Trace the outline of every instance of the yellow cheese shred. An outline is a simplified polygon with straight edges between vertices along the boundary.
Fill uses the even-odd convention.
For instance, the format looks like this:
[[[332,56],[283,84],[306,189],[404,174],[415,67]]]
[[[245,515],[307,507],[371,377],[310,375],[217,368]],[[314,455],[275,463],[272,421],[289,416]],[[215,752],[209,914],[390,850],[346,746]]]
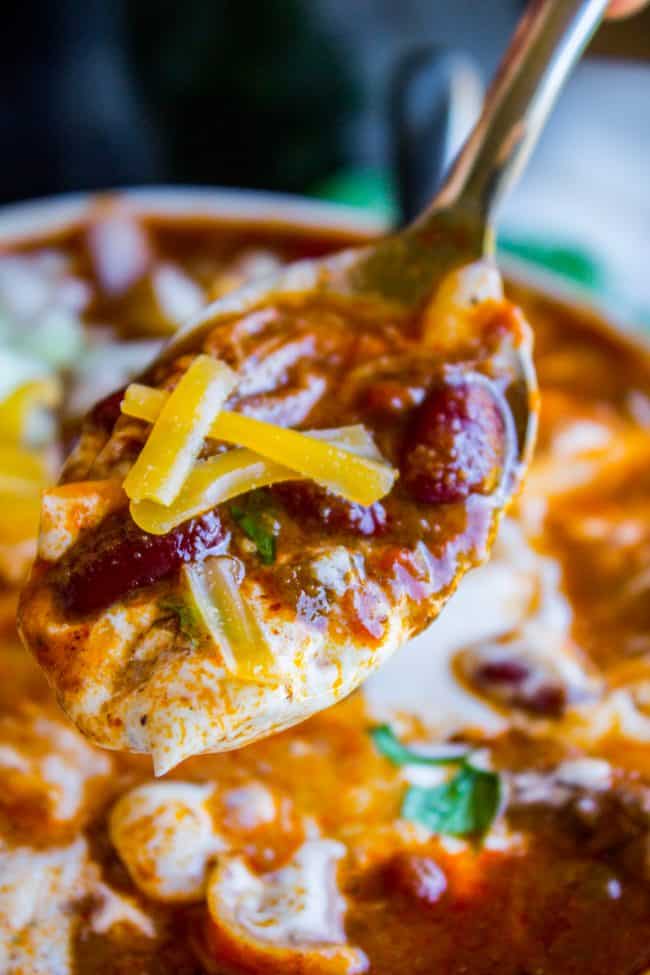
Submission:
[[[132,383],[127,388],[121,404],[121,411],[129,416],[151,423],[155,422],[169,397],[168,392],[137,383]]]
[[[387,464],[350,454],[351,452],[305,434],[233,412],[221,413],[211,432],[227,442],[254,450],[271,460],[283,464],[304,477],[309,478],[349,500],[364,505],[371,505],[390,492],[396,477],[396,471]]]
[[[236,385],[236,377],[226,364],[201,354],[192,363],[158,413],[148,438],[138,458],[125,479],[124,490],[131,501],[138,502],[146,499],[170,506],[178,495],[201,449],[205,436],[227,397]]]
[[[235,559],[226,556],[209,558],[200,564],[183,566],[182,572],[185,583],[195,607],[206,629],[221,653],[227,670],[234,678],[260,683],[278,683],[275,659],[252,609],[242,594]]]
[[[295,471],[269,460],[246,448],[235,448],[212,458],[196,463],[172,506],[163,506],[150,501],[132,502],[130,508],[132,518],[139,527],[152,534],[166,534],[179,524],[237,496],[261,487],[284,481],[297,479]],[[371,437],[362,426],[356,425],[337,429],[309,432],[306,436],[317,439],[322,439],[360,455],[373,455],[376,449]]]
[[[60,403],[62,392],[60,383],[55,378],[49,377],[24,383],[12,391],[0,404],[0,440],[9,440],[19,443],[29,440],[34,417],[40,411],[52,409]]]
[[[180,493],[171,506],[164,506],[150,501],[130,502],[131,517],[139,527],[152,534],[166,534],[179,524],[208,510],[236,496],[263,486],[295,478],[295,473],[281,465],[270,462],[249,450],[240,447],[204,461],[197,462],[186,480]]]
[[[235,412],[221,411],[209,428],[209,436],[248,449],[306,478],[313,480],[351,501],[369,506],[390,492],[397,475],[396,471],[387,463],[367,456],[351,455],[351,451],[305,433],[285,428]],[[136,384],[128,387],[122,407],[124,413],[153,422],[168,408],[167,393]]]
[[[46,461],[42,455],[11,443],[0,443],[0,491],[6,494],[13,494],[17,496],[32,495],[39,498],[41,489],[45,486],[49,479]]]
[[[354,424],[337,428],[306,431],[304,435],[334,443],[361,456],[380,461],[382,459],[370,434],[363,424]],[[121,404],[121,411],[127,415],[153,424],[169,396],[167,392],[133,382],[128,386]],[[210,428],[207,437],[217,437]]]
[[[11,511],[11,517],[2,519],[0,526],[0,547],[4,545],[17,545],[36,538],[38,534],[40,511],[40,498],[38,493],[25,495],[12,492],[5,493],[0,487],[0,510]]]
[[[49,472],[45,457],[40,453],[28,450],[13,443],[0,443],[0,510],[10,512],[10,516],[3,519],[0,528],[0,545],[16,545],[37,537],[41,502],[41,492],[49,480]]]

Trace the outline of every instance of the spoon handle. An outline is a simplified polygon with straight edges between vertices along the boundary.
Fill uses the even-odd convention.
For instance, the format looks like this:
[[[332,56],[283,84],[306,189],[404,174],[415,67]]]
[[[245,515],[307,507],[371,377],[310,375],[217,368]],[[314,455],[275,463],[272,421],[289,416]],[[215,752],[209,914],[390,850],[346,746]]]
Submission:
[[[608,5],[608,0],[532,0],[517,29],[486,97],[483,111],[474,129],[459,154],[445,183],[429,208],[415,225],[423,229],[431,218],[436,219],[441,210],[458,211],[476,223],[487,226],[505,192],[518,176],[535,144],[551,109],[566,79],[597,27]]]

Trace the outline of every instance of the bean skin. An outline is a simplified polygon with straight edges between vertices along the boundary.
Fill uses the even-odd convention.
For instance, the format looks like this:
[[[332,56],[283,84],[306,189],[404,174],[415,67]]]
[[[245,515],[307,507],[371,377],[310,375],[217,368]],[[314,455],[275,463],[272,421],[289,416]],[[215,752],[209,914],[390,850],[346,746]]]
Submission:
[[[443,504],[461,501],[473,493],[489,494],[497,485],[504,458],[506,433],[501,409],[486,382],[464,380],[456,382],[442,382],[435,386],[414,413],[407,429],[401,461],[402,482],[413,498],[423,503]]]
[[[200,560],[220,547],[228,536],[217,512],[211,512],[185,523],[166,535],[154,535],[141,531],[122,509],[109,516],[96,528],[85,533],[65,558],[59,572],[59,589],[66,609],[71,613],[84,614],[101,610],[132,591],[155,583],[175,572],[184,562]]]

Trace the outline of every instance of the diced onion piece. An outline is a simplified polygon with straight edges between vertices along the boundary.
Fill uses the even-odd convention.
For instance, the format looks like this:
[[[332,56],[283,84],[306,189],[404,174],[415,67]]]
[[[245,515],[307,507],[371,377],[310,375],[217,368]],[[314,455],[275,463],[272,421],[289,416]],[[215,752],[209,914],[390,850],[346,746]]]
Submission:
[[[198,283],[178,266],[169,262],[159,263],[152,275],[152,286],[159,310],[159,316],[168,326],[175,329],[196,314],[204,303],[204,294]]]
[[[203,441],[217,413],[236,384],[235,374],[223,363],[208,356],[200,355],[193,362],[165,403],[156,420],[141,453],[125,479],[124,490],[132,501],[152,500],[169,506],[178,495],[202,447]]]
[[[94,273],[102,290],[112,298],[123,296],[148,270],[153,260],[151,242],[143,224],[125,207],[111,202],[106,205],[99,204],[87,231],[87,246]]]
[[[48,481],[48,472],[44,458],[38,453],[32,452],[13,444],[0,444],[0,492],[18,495],[32,495],[37,496]]]
[[[196,463],[174,503],[168,507],[148,501],[132,502],[130,508],[132,518],[139,527],[152,534],[166,534],[179,524],[237,496],[259,488],[284,481],[298,479],[295,471],[266,459],[246,448],[236,448],[207,460]],[[373,456],[378,452],[371,437],[361,425],[309,432],[307,436],[320,438],[354,453]]]
[[[210,426],[209,435],[241,447],[245,447],[324,486],[351,501],[366,505],[372,504],[389,493],[397,476],[396,471],[384,462],[364,456],[361,452],[334,445],[319,432],[315,436],[282,427],[241,414],[223,410]],[[128,388],[121,409],[130,415],[149,420],[161,414],[161,407],[166,408],[165,393],[135,384]],[[360,443],[363,437],[353,434],[349,438]]]
[[[253,611],[242,595],[237,577],[235,560],[227,556],[209,558],[199,565],[184,565],[182,572],[195,606],[205,626],[222,654],[226,668],[233,677],[246,681],[261,683],[278,683],[275,660]]]
[[[59,382],[53,377],[49,377],[24,383],[10,393],[8,397],[0,403],[0,438],[17,442],[22,442],[29,439],[34,414],[39,410],[46,409],[51,409],[59,404],[61,396],[61,388]]]

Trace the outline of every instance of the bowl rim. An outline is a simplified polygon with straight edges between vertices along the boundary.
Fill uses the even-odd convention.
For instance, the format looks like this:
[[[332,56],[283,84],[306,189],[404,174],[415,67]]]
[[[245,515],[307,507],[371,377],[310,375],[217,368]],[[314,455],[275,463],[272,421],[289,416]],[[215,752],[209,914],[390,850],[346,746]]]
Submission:
[[[15,245],[30,239],[70,229],[85,219],[92,205],[102,199],[126,200],[136,215],[164,218],[206,216],[210,218],[263,225],[279,224],[363,236],[386,232],[388,226],[384,218],[357,207],[294,195],[255,190],[215,187],[159,185],[65,194],[11,203],[0,207],[0,244],[7,246]]]
[[[309,231],[332,236],[343,234],[350,238],[346,243],[363,242],[370,237],[386,233],[390,227],[385,217],[354,206],[296,195],[257,190],[222,187],[158,184],[63,194],[13,203],[0,206],[0,248],[10,248],[37,239],[71,230],[86,219],[92,206],[102,199],[124,199],[136,215],[171,219],[178,217],[189,218],[202,216],[229,223]],[[650,336],[588,290],[551,271],[508,255],[500,255],[499,263],[507,277],[587,319],[591,327],[601,332],[613,333],[621,340],[650,356]]]

